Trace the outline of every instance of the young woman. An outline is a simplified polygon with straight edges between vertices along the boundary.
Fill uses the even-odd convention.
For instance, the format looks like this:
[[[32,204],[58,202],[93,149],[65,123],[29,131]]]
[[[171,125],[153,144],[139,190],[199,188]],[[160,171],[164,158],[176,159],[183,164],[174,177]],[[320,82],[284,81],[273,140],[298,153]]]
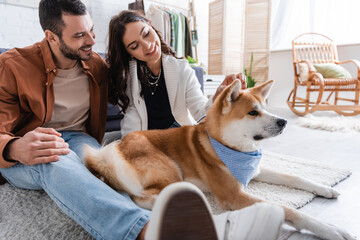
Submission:
[[[147,19],[138,12],[126,10],[113,17],[109,26],[109,42],[107,56],[107,60],[110,66],[110,82],[109,87],[110,101],[114,104],[119,104],[125,115],[121,123],[121,133],[123,138],[127,133],[137,130],[158,129],[164,129],[175,126],[194,124],[205,115],[212,102],[213,98],[207,99],[201,91],[199,83],[193,70],[185,59],[177,58],[171,48],[164,43],[159,32],[155,29]],[[241,79],[245,88],[246,84],[241,74],[227,76],[213,97],[215,97],[229,84],[237,77]]]

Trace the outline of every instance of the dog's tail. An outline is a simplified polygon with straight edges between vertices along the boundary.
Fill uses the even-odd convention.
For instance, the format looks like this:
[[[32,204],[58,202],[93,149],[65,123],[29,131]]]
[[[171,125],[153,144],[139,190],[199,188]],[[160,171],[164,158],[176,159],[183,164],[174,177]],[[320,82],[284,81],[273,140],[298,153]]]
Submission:
[[[124,190],[133,195],[141,196],[143,189],[136,171],[132,166],[122,159],[122,157],[116,145],[120,142],[115,141],[99,149],[95,149],[87,145],[84,146],[84,159],[85,165],[89,170],[93,174],[101,180],[116,190]]]
[[[85,165],[89,170],[90,172],[103,181],[105,180],[104,177],[104,171],[106,162],[103,156],[102,150],[93,148],[85,143],[83,151],[84,151],[84,161]]]

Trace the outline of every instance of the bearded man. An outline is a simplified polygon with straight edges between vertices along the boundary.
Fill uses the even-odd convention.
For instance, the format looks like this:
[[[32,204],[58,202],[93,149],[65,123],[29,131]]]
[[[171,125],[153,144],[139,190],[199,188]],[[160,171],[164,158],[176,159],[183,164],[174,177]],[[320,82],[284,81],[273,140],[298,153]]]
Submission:
[[[85,5],[79,0],[42,0],[39,4],[39,19],[45,35],[43,40],[29,47],[12,49],[0,55],[0,173],[13,187],[35,190],[44,190],[60,208],[65,213],[76,221],[96,239],[136,239],[149,220],[149,212],[136,206],[127,195],[118,193],[91,174],[83,164],[82,151],[84,143],[99,148],[105,132],[107,101],[108,66],[98,53],[91,51],[95,42],[94,25]]]

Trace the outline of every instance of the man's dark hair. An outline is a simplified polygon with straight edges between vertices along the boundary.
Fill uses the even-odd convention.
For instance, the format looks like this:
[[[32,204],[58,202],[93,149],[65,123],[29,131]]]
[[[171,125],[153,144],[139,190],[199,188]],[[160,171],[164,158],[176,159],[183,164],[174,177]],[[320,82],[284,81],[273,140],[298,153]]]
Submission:
[[[39,4],[39,18],[41,26],[43,31],[50,30],[61,38],[62,36],[62,31],[65,26],[65,24],[62,19],[62,14],[74,15],[78,16],[80,15],[84,15],[87,13],[86,6],[79,0],[41,0]]]

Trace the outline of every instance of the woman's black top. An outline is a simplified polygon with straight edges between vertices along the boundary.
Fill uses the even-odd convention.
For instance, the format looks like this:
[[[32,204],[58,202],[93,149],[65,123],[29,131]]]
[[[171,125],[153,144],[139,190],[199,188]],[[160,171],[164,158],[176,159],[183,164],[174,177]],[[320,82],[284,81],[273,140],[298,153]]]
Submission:
[[[168,94],[165,82],[163,68],[161,64],[161,74],[157,86],[147,86],[143,89],[145,104],[146,104],[148,119],[148,129],[166,129],[170,127],[175,121],[174,117],[172,114]],[[155,81],[150,78],[151,82]]]

